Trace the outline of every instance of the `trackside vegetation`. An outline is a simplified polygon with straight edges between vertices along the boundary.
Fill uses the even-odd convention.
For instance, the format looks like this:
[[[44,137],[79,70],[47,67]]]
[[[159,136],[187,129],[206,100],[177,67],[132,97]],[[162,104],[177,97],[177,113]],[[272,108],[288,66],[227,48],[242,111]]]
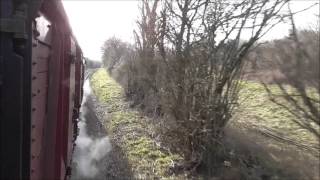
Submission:
[[[264,87],[261,83],[257,82],[247,81],[243,81],[241,89],[239,95],[239,106],[237,109],[233,118],[237,121],[236,123],[246,124],[246,126],[253,126],[256,128],[266,128],[274,130],[278,132],[286,135],[286,137],[298,142],[303,142],[307,144],[315,147],[319,146],[317,137],[304,128],[301,127],[296,123],[290,120],[296,118],[284,108],[277,105],[271,101],[269,96]],[[281,94],[281,92],[277,85],[270,85],[269,87],[273,94]],[[313,88],[308,91],[309,96],[319,101],[319,96]],[[291,87],[287,86],[288,91],[292,94],[296,94],[295,90]],[[284,101],[282,99],[283,103],[289,104]],[[281,99],[279,96],[279,102]]]
[[[135,178],[140,179],[160,178],[169,179],[183,179],[183,175],[177,176],[169,172],[171,167],[182,158],[179,155],[170,153],[158,146],[155,140],[152,136],[152,124],[148,122],[148,118],[140,115],[138,111],[129,108],[127,103],[124,98],[123,90],[119,84],[110,77],[104,69],[101,69],[94,73],[91,79],[91,85],[95,95],[98,97],[99,101],[108,105],[109,117],[105,124],[106,127],[110,134],[110,138],[116,138],[120,141],[116,142],[122,148],[126,155],[132,168]]]

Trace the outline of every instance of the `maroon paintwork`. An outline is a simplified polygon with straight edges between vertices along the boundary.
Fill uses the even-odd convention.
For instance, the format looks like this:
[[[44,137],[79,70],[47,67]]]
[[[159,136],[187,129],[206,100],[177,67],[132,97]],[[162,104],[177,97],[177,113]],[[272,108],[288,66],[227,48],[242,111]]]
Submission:
[[[32,70],[32,109],[31,150],[30,179],[65,179],[69,178],[71,160],[75,138],[77,134],[77,120],[82,98],[83,72],[84,70],[81,50],[76,40],[73,35],[61,2],[53,0],[44,0],[39,11],[39,17],[34,20],[33,27]]]

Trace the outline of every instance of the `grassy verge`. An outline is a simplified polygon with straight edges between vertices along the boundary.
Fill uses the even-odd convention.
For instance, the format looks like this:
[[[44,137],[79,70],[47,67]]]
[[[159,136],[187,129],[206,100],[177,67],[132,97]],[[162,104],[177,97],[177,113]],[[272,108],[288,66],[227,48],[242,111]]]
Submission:
[[[155,140],[152,136],[153,128],[152,123],[149,122],[148,118],[140,115],[139,112],[129,108],[123,97],[123,91],[120,85],[113,80],[103,68],[94,73],[91,79],[91,84],[93,91],[101,102],[108,104],[108,112],[110,113],[110,117],[105,125],[110,134],[111,138],[116,139],[117,146],[120,146],[125,153],[134,174],[134,179],[184,179],[171,173],[170,174],[170,169],[174,164],[174,163],[182,158],[178,155],[168,153],[159,146],[157,144]]]
[[[293,115],[283,108],[270,101],[267,93],[265,89],[262,84],[253,82],[244,82],[242,90],[240,92],[240,106],[237,110],[237,112],[235,115],[235,120],[239,123],[250,125],[250,124],[259,127],[265,127],[270,128],[282,133],[285,136],[291,139],[309,144],[318,144],[318,141],[316,137],[306,130],[302,128],[291,120],[295,118]],[[277,93],[281,91],[274,85],[270,87],[272,92]],[[315,95],[315,98],[320,98]]]
[[[100,101],[108,105],[108,111],[110,115],[105,125],[109,132],[112,139],[116,139],[115,142],[124,152],[132,169],[134,175],[134,179],[189,179],[182,175],[175,175],[171,170],[175,163],[182,160],[181,156],[175,154],[171,154],[159,146],[153,133],[156,132],[152,122],[147,117],[143,116],[137,111],[129,108],[123,96],[123,90],[120,85],[115,82],[107,73],[104,69],[100,69],[91,77],[91,85],[94,93],[96,94]],[[234,117],[236,121],[231,121],[237,124],[244,124],[247,126],[254,125],[254,128],[261,127],[266,127],[271,128],[283,133],[284,136],[300,141],[308,143],[317,143],[316,138],[308,132],[297,125],[291,120],[293,118],[290,113],[271,102],[263,86],[259,83],[247,82],[243,84],[243,88],[240,93],[240,100],[241,104]],[[275,86],[273,91],[277,91]]]

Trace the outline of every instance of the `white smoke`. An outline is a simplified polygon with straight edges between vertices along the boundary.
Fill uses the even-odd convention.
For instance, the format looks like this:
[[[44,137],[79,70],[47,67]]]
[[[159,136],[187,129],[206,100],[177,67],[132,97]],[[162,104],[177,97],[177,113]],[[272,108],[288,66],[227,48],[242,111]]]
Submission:
[[[85,107],[83,106],[84,104],[87,100],[87,96],[91,94],[92,90],[91,89],[90,82],[89,80],[85,80],[83,87],[83,97],[81,110]]]
[[[106,136],[102,138],[98,138],[94,139],[87,134],[87,126],[86,121],[90,119],[85,119],[85,115],[88,110],[85,105],[88,95],[90,95],[91,91],[89,80],[86,80],[84,84],[84,94],[82,103],[80,120],[78,124],[80,131],[76,141],[77,151],[74,160],[76,162],[77,166],[76,165],[78,175],[82,177],[90,178],[94,178],[98,174],[100,169],[97,166],[97,162],[98,162],[107,155],[107,154],[111,149],[110,139]]]

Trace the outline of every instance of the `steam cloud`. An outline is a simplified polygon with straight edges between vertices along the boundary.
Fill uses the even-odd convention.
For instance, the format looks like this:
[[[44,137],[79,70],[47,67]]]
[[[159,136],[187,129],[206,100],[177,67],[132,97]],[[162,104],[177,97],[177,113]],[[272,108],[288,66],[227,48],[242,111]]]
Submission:
[[[91,91],[89,80],[86,80],[84,84],[84,93],[81,110],[80,120],[78,124],[80,131],[76,141],[77,150],[74,159],[75,163],[76,161],[77,174],[83,177],[90,178],[94,178],[98,174],[100,170],[97,164],[111,149],[111,145],[108,137],[106,136],[102,138],[93,138],[87,135],[87,126],[85,116],[88,110],[85,105],[88,95],[90,95]]]

